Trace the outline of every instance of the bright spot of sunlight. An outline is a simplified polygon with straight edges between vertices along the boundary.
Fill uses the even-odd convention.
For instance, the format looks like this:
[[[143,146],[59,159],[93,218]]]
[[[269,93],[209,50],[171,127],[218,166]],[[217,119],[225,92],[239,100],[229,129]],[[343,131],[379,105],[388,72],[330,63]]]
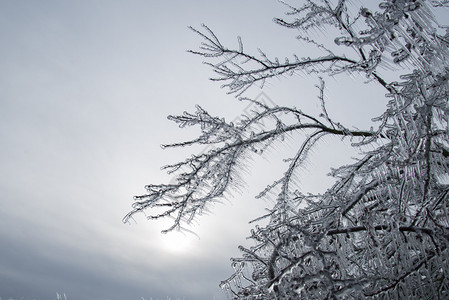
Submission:
[[[174,231],[166,234],[161,234],[160,239],[161,245],[164,250],[172,253],[181,254],[188,252],[192,248],[194,239],[198,239],[194,236],[190,235],[179,232]]]

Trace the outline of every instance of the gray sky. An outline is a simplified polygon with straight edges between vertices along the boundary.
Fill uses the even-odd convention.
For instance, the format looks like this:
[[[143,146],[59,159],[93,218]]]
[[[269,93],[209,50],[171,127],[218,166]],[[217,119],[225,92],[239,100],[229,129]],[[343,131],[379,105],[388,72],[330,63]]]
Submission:
[[[271,21],[273,17],[282,15],[284,8],[275,1],[164,1],[55,1],[0,1],[0,159],[0,298],[55,299],[56,292],[66,293],[69,299],[162,299],[178,297],[182,299],[225,299],[217,284],[232,273],[228,258],[238,255],[237,245],[249,243],[244,238],[249,235],[248,221],[260,215],[269,203],[251,197],[277,177],[247,176],[247,188],[213,209],[211,215],[199,218],[195,231],[200,237],[159,234],[169,223],[147,222],[141,215],[136,224],[122,224],[122,217],[129,211],[133,195],[144,193],[145,184],[167,182],[171,178],[159,169],[162,165],[174,162],[190,154],[190,149],[162,150],[159,145],[190,138],[195,131],[182,130],[167,120],[165,116],[194,110],[194,104],[198,103],[213,113],[231,118],[237,117],[245,106],[219,88],[219,84],[207,80],[212,74],[199,58],[187,53],[186,49],[195,49],[202,41],[186,27],[208,24],[227,45],[236,45],[236,36],[241,35],[249,50],[255,52],[258,46],[274,55],[301,54],[300,44],[294,39],[295,32],[280,28]],[[349,90],[355,95],[362,90],[353,81],[331,80],[327,82],[332,97],[346,102],[329,101],[329,111],[343,122],[366,125],[366,120],[381,113],[384,104],[383,91],[375,89],[361,99],[357,97],[348,103]],[[318,109],[316,79],[297,78],[274,80],[263,90],[276,103]],[[336,152],[343,156],[346,148],[337,141],[329,141],[310,158],[321,156],[332,144],[333,155],[324,154],[313,170],[325,174],[329,166],[339,166]],[[322,189],[325,181],[318,182],[308,175],[304,182],[304,191]],[[255,158],[253,174],[263,174],[269,166],[269,160]],[[256,97],[261,91],[255,87],[246,95]],[[362,107],[369,115],[360,114],[356,107]]]

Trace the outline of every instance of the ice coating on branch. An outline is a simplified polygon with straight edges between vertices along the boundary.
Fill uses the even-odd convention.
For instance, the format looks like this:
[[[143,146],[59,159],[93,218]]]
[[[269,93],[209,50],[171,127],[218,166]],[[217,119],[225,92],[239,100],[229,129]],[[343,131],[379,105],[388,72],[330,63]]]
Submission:
[[[152,219],[173,217],[173,226],[166,230],[178,229],[198,216],[232,187],[249,156],[263,153],[272,144],[282,145],[291,141],[285,138],[301,131],[301,142],[295,135],[296,154],[284,160],[285,172],[265,188],[257,197],[270,197],[275,204],[260,219],[269,223],[251,230],[252,246],[239,248],[243,256],[231,259],[234,274],[220,284],[233,299],[449,299],[449,104],[449,33],[442,33],[428,6],[448,6],[447,1],[392,0],[380,2],[378,10],[367,10],[366,5],[356,9],[345,1],[309,0],[299,7],[288,6],[287,20],[275,19],[276,24],[297,29],[305,36],[312,30],[338,29],[339,33],[329,41],[339,52],[302,35],[298,40],[316,46],[317,57],[303,57],[298,54],[289,59],[270,58],[262,51],[255,55],[245,52],[242,40],[238,37],[237,48],[226,48],[205,24],[201,30],[193,29],[203,40],[199,50],[192,52],[205,58],[216,76],[212,80],[221,81],[228,92],[240,95],[253,85],[282,75],[307,74],[345,75],[362,74],[384,89],[388,104],[371,128],[352,130],[352,126],[335,121],[325,108],[324,79],[318,78],[318,96],[322,111],[316,116],[295,108],[269,105],[250,99],[258,108],[234,123],[212,116],[199,106],[196,112],[168,117],[181,127],[196,126],[202,131],[197,139],[166,146],[208,145],[205,151],[165,168],[177,177],[172,184],[146,186],[147,194],[136,197],[133,209],[126,217],[125,221],[137,212],[146,211]],[[316,142],[330,135],[349,141],[362,154],[354,163],[330,170],[337,182],[323,194],[303,194],[298,192],[298,172]],[[383,75],[385,69],[396,70],[402,75],[390,83]]]

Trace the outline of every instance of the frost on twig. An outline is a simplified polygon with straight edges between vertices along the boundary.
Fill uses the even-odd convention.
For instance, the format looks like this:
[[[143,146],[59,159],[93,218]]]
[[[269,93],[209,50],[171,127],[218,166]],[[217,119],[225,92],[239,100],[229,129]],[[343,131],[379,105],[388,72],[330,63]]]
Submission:
[[[262,153],[265,148],[274,142],[293,132],[302,131],[312,132],[310,136],[304,141],[304,145],[293,166],[297,165],[309,148],[311,143],[326,134],[330,134],[351,137],[367,138],[374,134],[370,131],[352,131],[335,124],[328,118],[323,122],[316,118],[301,111],[292,108],[276,106],[270,107],[264,104],[259,104],[264,109],[251,116],[247,116],[236,124],[228,123],[223,119],[209,115],[205,110],[198,106],[196,112],[192,114],[187,112],[179,116],[169,116],[168,118],[183,127],[188,126],[200,126],[201,133],[197,139],[174,144],[164,145],[162,147],[181,147],[196,144],[212,146],[207,152],[192,156],[184,161],[162,167],[171,174],[176,174],[176,182],[169,184],[154,184],[146,186],[147,194],[136,196],[132,211],[124,217],[125,223],[136,213],[151,209],[158,213],[148,215],[148,219],[157,219],[171,216],[174,220],[173,225],[164,232],[176,229],[180,229],[183,222],[190,223],[196,215],[200,215],[209,203],[213,202],[223,196],[228,187],[232,185],[243,159],[250,153]]]

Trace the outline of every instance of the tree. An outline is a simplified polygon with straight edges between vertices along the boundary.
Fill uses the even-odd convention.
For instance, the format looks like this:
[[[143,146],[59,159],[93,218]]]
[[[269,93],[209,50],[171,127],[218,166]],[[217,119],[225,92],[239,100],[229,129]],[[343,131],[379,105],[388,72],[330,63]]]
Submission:
[[[276,203],[263,218],[268,225],[254,227],[250,237],[255,244],[249,248],[241,247],[242,257],[231,259],[235,273],[220,285],[236,299],[449,299],[449,293],[449,183],[448,86],[449,72],[449,30],[444,32],[429,9],[448,6],[448,1],[400,0],[382,1],[375,12],[363,6],[356,9],[344,0],[309,0],[298,6],[288,6],[288,19],[275,19],[276,23],[287,28],[299,29],[301,40],[314,46],[322,54],[313,58],[271,59],[262,51],[256,55],[245,52],[240,37],[237,50],[225,47],[207,26],[192,30],[204,40],[199,50],[190,52],[204,57],[217,76],[212,80],[221,81],[228,92],[241,96],[249,87],[274,77],[299,73],[344,76],[354,73],[361,74],[383,87],[389,101],[384,113],[374,120],[375,128],[356,130],[335,121],[328,115],[323,94],[324,80],[320,79],[319,89],[322,112],[318,117],[293,107],[270,106],[255,100],[240,98],[260,106],[260,110],[234,124],[213,116],[199,106],[196,112],[167,117],[181,126],[200,126],[201,132],[197,139],[164,146],[181,147],[194,144],[213,145],[207,152],[194,155],[184,161],[164,167],[171,173],[178,174],[176,183],[146,186],[147,194],[135,197],[132,211],[125,217],[124,222],[138,212],[149,211],[149,219],[173,218],[173,224],[167,231],[180,229],[203,212],[209,204],[224,196],[250,153],[260,152],[276,142],[287,143],[284,138],[296,132],[305,132],[305,137],[293,158],[286,159],[288,166],[283,175],[262,191],[258,197],[272,197]],[[361,154],[354,163],[330,171],[337,182],[324,193],[303,195],[297,189],[297,171],[316,142],[328,136],[338,136],[349,141]],[[333,49],[308,38],[308,33],[315,29],[336,32]],[[386,80],[384,74],[398,77],[395,82]]]

